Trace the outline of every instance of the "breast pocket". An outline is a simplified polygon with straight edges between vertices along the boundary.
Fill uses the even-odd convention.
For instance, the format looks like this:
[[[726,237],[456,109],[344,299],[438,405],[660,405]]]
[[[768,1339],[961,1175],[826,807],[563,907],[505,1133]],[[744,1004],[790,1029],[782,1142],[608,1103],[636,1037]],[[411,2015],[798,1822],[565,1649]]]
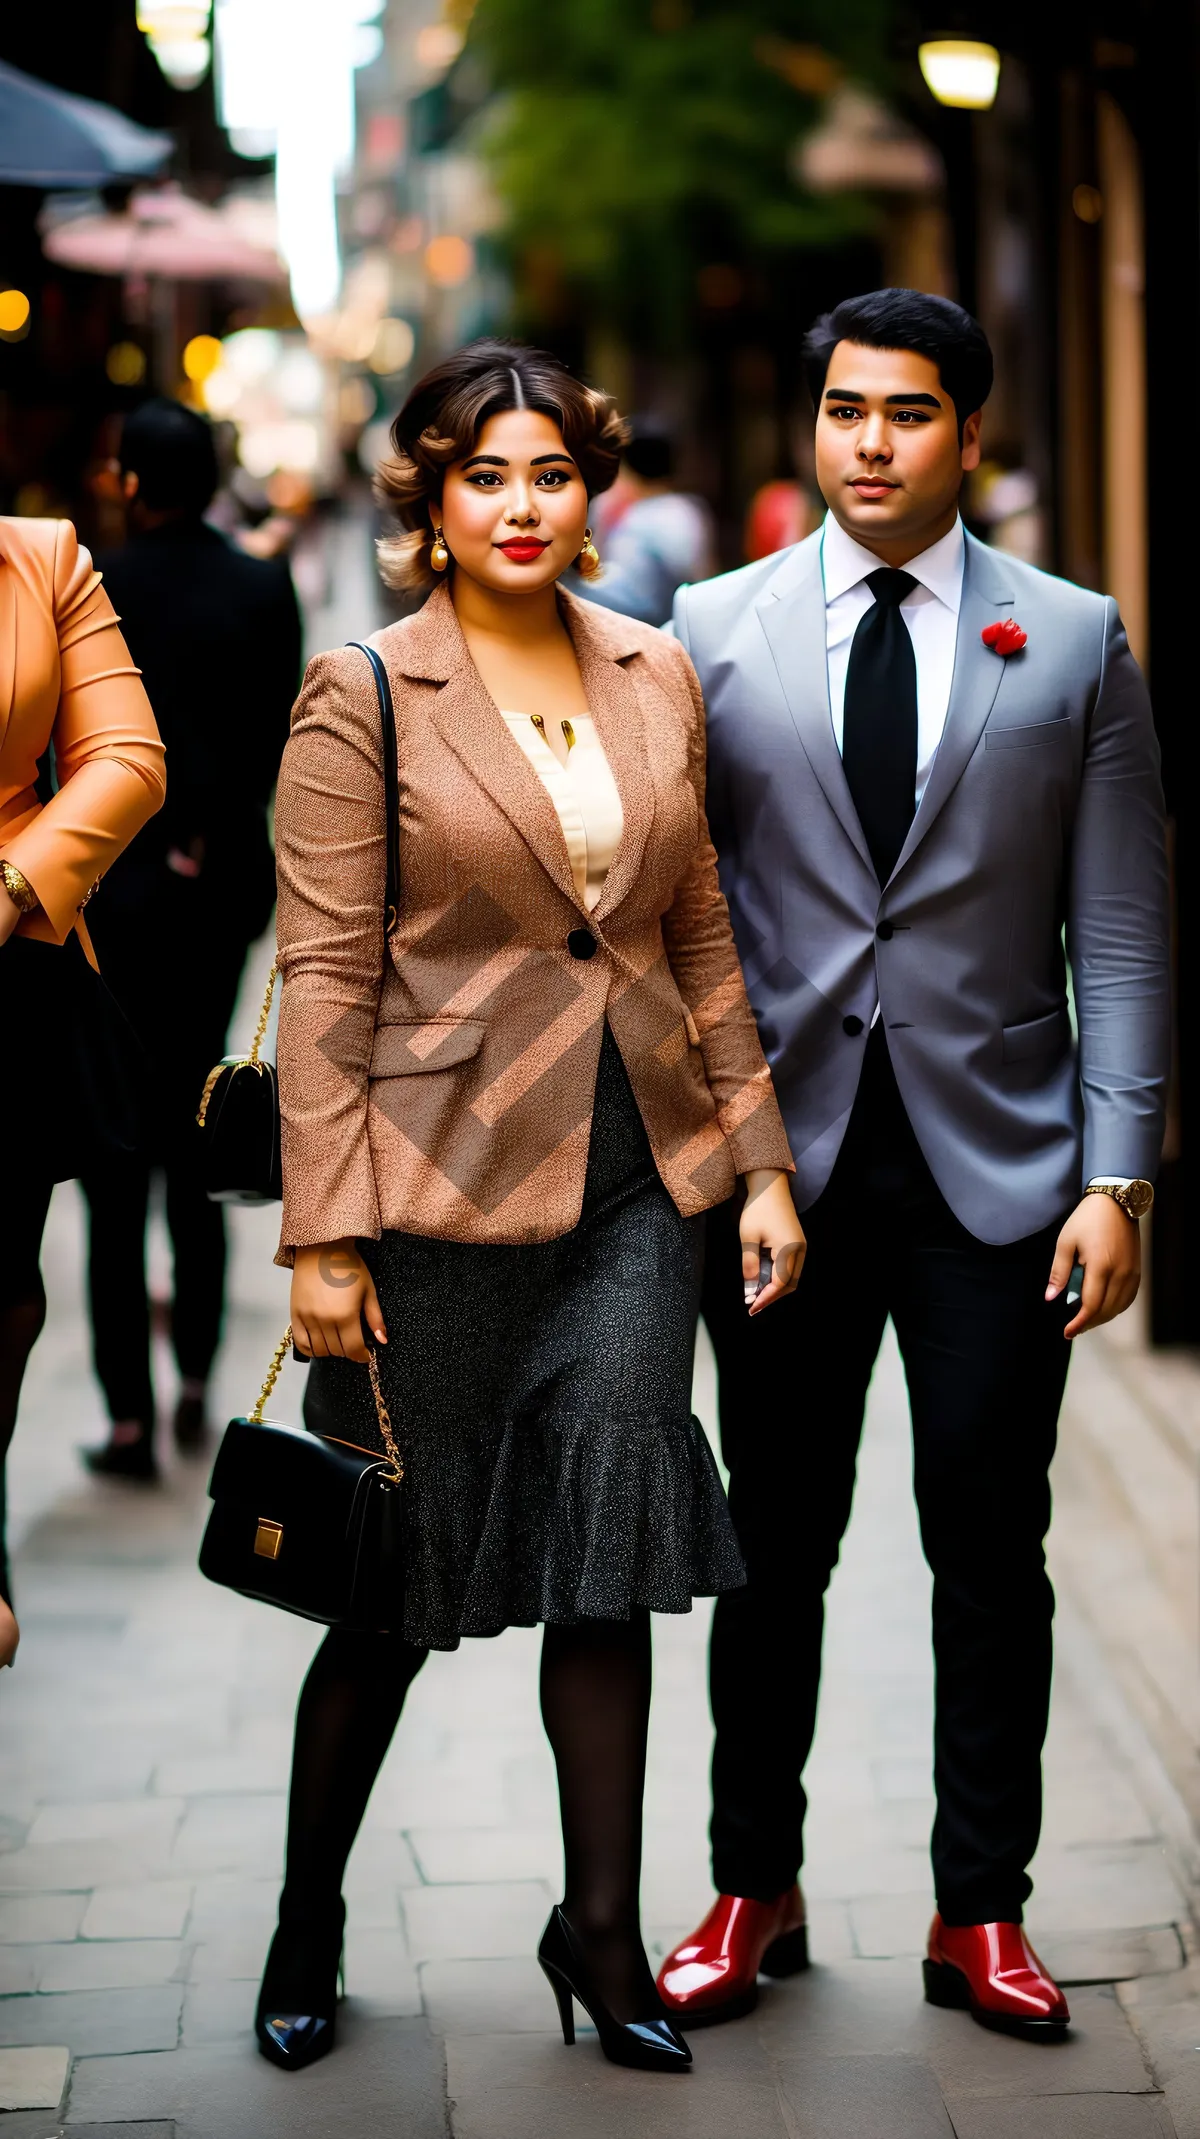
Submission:
[[[1071,724],[1067,718],[1058,718],[1050,721],[1010,727],[987,728],[985,736],[987,750],[1030,750],[1058,744],[1071,736]]]

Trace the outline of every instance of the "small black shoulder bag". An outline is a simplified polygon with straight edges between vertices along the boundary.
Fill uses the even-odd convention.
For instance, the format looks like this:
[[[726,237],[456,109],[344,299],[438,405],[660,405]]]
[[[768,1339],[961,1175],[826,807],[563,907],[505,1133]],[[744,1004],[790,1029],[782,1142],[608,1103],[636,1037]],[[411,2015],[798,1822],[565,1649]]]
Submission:
[[[196,1119],[204,1134],[204,1180],[208,1200],[255,1205],[282,1199],[280,1107],[276,1064],[261,1055],[278,969],[273,964],[250,1053],[227,1056],[208,1073]],[[378,695],[382,733],[387,852],[384,922],[385,943],[395,925],[400,900],[398,755],[394,708],[387,671],[377,651],[364,642],[347,642],[364,653],[372,668]]]

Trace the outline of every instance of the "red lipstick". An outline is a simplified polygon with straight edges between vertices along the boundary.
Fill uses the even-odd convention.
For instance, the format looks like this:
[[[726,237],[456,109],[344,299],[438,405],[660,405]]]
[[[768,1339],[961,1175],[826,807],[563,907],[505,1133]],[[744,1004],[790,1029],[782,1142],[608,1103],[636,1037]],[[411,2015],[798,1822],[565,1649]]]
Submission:
[[[548,541],[544,541],[530,536],[513,538],[496,546],[512,561],[519,564],[531,563],[537,560],[550,545]]]

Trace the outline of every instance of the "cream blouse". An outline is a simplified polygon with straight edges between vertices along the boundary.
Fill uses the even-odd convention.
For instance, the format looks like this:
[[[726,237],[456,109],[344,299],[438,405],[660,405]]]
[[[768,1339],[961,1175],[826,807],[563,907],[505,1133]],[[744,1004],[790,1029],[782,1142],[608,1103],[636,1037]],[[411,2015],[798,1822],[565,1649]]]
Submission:
[[[531,715],[502,709],[502,718],[547,788],[562,827],[577,895],[589,911],[596,907],[623,828],[623,810],[617,787],[591,716],[581,716],[563,725],[569,730],[569,754],[566,764],[560,762]]]

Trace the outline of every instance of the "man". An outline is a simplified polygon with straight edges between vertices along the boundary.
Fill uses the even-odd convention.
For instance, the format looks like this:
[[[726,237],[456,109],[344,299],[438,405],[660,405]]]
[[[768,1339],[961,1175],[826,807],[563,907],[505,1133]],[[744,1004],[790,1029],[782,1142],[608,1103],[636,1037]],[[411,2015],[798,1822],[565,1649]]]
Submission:
[[[603,572],[595,579],[578,578],[575,591],[595,603],[659,626],[668,623],[675,593],[682,583],[705,578],[713,568],[715,541],[711,512],[700,498],[676,490],[674,483],[674,452],[671,434],[657,417],[633,417],[620,472],[613,490],[596,501],[597,539],[602,555]]]
[[[300,617],[286,561],[250,559],[203,520],[219,481],[211,427],[202,417],[174,402],[154,400],[131,414],[124,427],[119,459],[132,536],[125,548],[99,563],[156,713],[171,770],[168,806],[107,876],[87,916],[104,976],[145,1044],[156,1111],[148,1160],[84,1182],[91,1218],[89,1280],[95,1360],[113,1424],[108,1444],[86,1456],[93,1471],[142,1479],[156,1476],[145,1236],[151,1163],[163,1167],[174,1260],[173,1342],[181,1384],[174,1420],[177,1445],[188,1451],[203,1444],[205,1392],[223,1314],[225,1247],[223,1211],[205,1198],[195,1114],[206,1075],[222,1053],[248,947],[266,928],[274,901],[274,867],[266,819],[300,674]]]
[[[1160,1148],[1168,1045],[1168,935],[1162,799],[1149,701],[1114,605],[964,536],[957,503],[964,475],[976,467],[992,358],[980,326],[947,300],[889,289],[840,305],[807,339],[825,527],[790,551],[678,596],[674,627],[698,668],[709,710],[709,812],[746,977],[789,1131],[808,1257],[799,1290],[772,1315],[749,1322],[715,1252],[704,1310],[719,1359],[722,1431],[749,1586],[717,1603],[712,1649],[715,1910],[667,1962],[659,1980],[669,2010],[694,2023],[752,2005],[757,1977],[805,1965],[801,1774],[814,1732],[825,1592],[849,1516],[865,1394],[889,1314],[909,1381],[921,1539],[932,1570],[936,1676],[934,1872],[937,1902],[925,1971],[926,1996],[1015,2033],[1060,2033],[1070,2014],[1020,1929],[1039,1826],[1054,1603],[1044,1564],[1051,1459],[1072,1338],[1127,1309],[1139,1286],[1139,1230]],[[1064,925],[1079,1028],[1068,1012]]]

